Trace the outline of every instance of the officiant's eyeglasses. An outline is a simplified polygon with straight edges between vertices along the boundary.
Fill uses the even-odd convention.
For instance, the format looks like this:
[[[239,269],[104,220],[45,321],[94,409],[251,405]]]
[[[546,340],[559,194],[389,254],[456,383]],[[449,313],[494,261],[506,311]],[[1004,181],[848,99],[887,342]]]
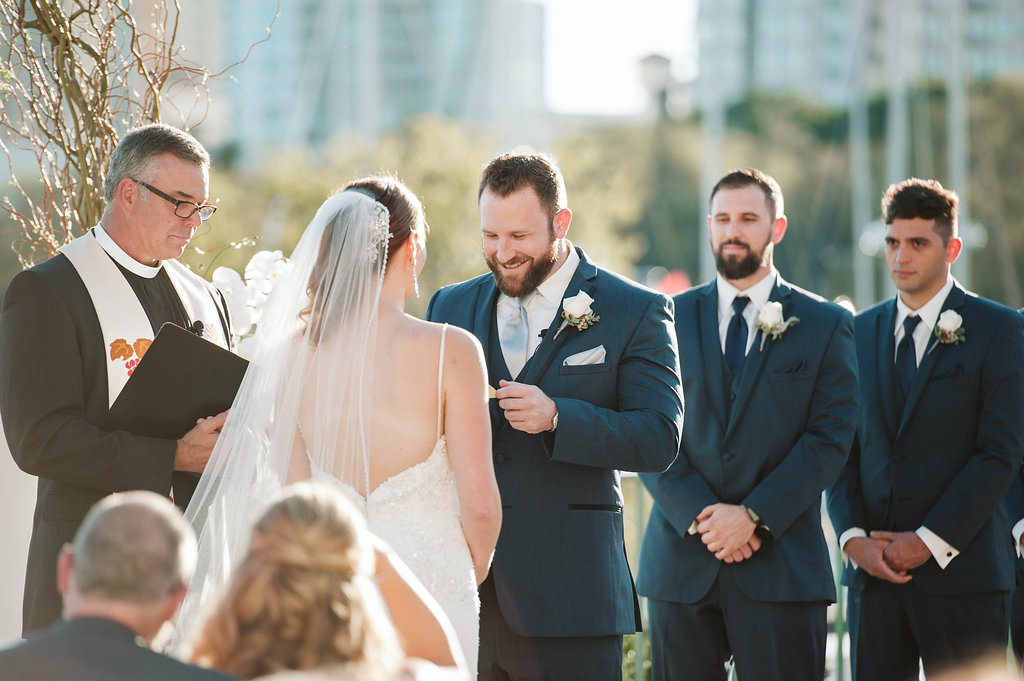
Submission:
[[[174,214],[178,217],[184,219],[191,218],[194,214],[198,212],[202,222],[207,221],[215,213],[217,206],[210,204],[201,204],[185,200],[179,200],[159,190],[147,183],[131,178],[138,184],[146,188],[159,197],[175,205]]]

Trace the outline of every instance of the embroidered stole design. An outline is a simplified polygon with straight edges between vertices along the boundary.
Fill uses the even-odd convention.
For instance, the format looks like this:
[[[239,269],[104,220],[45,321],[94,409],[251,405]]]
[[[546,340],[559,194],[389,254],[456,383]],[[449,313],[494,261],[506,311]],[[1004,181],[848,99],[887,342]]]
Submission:
[[[112,405],[152,342],[154,333],[145,310],[127,280],[93,235],[89,233],[75,239],[60,249],[76,269],[90,296],[100,324],[105,349],[108,389],[108,406]],[[190,319],[204,320],[204,336],[226,348],[215,302],[203,286],[197,286],[188,280],[197,277],[176,261],[165,261],[166,271]]]

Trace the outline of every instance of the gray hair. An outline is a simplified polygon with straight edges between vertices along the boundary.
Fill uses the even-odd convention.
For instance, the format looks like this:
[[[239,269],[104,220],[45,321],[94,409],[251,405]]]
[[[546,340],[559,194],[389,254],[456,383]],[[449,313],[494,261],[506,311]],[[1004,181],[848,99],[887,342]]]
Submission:
[[[196,557],[196,539],[193,531],[180,512],[167,498],[149,491],[135,491],[109,495],[92,507],[77,532],[72,543],[75,583],[80,594],[140,604],[156,604],[189,581],[195,567]]]
[[[105,200],[112,200],[119,184],[124,178],[137,179],[147,182],[151,180],[149,166],[153,159],[164,154],[170,153],[183,160],[205,168],[210,167],[210,157],[204,147],[189,133],[165,124],[155,123],[130,130],[121,140],[113,152],[104,183]]]

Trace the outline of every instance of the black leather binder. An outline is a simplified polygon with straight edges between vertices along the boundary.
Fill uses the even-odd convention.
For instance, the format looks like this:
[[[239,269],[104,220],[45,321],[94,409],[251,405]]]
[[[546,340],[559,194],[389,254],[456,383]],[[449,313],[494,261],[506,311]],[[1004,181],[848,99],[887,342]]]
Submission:
[[[240,385],[248,364],[247,360],[173,323],[165,323],[159,330],[154,340],[110,409],[107,424],[109,429],[130,431],[135,434],[177,440],[196,425],[197,418],[215,415],[229,408]]]

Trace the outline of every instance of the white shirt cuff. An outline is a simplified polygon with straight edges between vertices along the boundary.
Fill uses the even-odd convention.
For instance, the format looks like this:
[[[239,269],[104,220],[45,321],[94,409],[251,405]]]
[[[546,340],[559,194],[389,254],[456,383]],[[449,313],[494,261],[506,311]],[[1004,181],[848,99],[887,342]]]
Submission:
[[[1016,522],[1011,530],[1017,557],[1024,558],[1024,553],[1022,553],[1021,542],[1021,537],[1024,532],[1024,518]]]
[[[867,534],[864,529],[857,527],[851,527],[842,533],[839,538],[839,544],[843,553],[844,562],[851,564],[855,568],[860,567],[845,553],[845,546],[848,541],[853,538],[866,538]]]
[[[694,520],[689,527],[687,533],[689,535],[695,535],[698,533],[697,526],[697,522],[698,521]]]
[[[945,569],[952,560],[959,555],[959,551],[949,544],[936,534],[924,526],[920,526],[915,532],[925,544],[933,557],[940,568]]]

